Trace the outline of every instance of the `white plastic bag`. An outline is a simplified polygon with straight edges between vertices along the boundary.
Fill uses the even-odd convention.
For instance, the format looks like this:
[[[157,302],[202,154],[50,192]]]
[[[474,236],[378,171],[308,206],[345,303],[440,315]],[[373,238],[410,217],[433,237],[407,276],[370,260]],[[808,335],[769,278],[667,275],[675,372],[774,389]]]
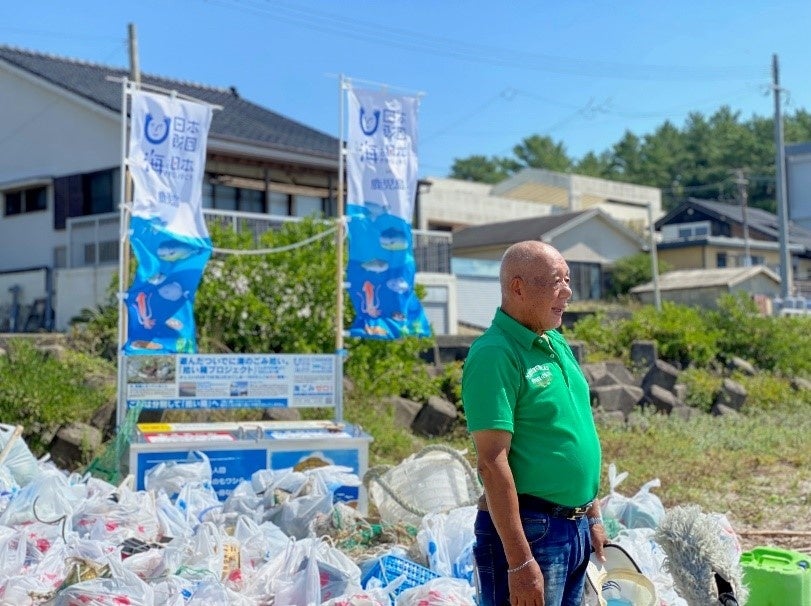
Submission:
[[[468,506],[454,509],[446,513],[427,514],[422,520],[420,529],[417,534],[417,540],[422,552],[426,556],[430,569],[443,576],[459,578],[473,584],[474,565],[472,549],[475,542],[474,524],[477,511],[477,506]]]
[[[617,475],[615,463],[611,463],[608,470],[609,488],[609,494],[602,498],[600,502],[603,517],[614,519],[627,528],[656,528],[665,514],[665,509],[658,496],[652,493],[650,489],[661,486],[660,480],[656,478],[644,484],[634,496],[630,498],[624,496],[616,491],[616,487],[628,476],[627,471]]]
[[[145,474],[144,483],[146,490],[156,492],[163,489],[172,500],[176,497],[184,485],[194,482],[211,485],[212,477],[212,470],[209,459],[206,454],[201,451],[193,451],[189,453],[186,461],[164,461],[148,469]]]
[[[475,593],[473,587],[463,580],[445,577],[440,577],[428,581],[424,584],[405,590],[397,597],[396,606],[475,606]]]

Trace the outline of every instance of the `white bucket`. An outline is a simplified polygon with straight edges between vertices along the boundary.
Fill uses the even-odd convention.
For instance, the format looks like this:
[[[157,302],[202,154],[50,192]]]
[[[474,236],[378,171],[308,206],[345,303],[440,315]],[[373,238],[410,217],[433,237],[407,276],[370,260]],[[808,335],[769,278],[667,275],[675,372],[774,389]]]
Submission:
[[[30,451],[25,441],[18,433],[18,426],[0,424],[0,452],[5,452],[5,457],[1,464],[7,468],[16,482],[21,487],[25,486],[35,478],[39,472],[39,466],[37,460]]]

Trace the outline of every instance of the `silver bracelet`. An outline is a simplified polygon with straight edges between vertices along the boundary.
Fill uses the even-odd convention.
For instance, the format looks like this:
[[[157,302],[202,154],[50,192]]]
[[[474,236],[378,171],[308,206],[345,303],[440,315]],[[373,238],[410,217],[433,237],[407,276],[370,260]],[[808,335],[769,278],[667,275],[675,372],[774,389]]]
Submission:
[[[603,520],[601,516],[599,517],[588,517],[587,519],[589,528],[595,525],[603,525]]]
[[[518,566],[514,568],[508,569],[507,572],[509,574],[517,572],[525,568],[535,561],[533,557],[532,557],[526,561]]]

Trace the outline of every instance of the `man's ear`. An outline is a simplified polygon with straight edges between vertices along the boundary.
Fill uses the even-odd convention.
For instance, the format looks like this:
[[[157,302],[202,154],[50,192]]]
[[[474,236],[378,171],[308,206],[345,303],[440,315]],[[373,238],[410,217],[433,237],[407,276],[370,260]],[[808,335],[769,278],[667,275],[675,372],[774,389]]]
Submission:
[[[520,276],[515,276],[510,280],[509,287],[511,293],[515,296],[523,296],[524,292],[525,284],[523,280]]]

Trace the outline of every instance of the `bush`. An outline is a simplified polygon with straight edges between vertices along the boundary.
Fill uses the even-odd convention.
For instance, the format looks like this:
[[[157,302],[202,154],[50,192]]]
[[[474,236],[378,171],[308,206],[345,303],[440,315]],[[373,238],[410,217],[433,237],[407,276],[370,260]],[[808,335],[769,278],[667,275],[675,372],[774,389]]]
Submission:
[[[39,350],[30,342],[21,339],[10,342],[6,356],[0,358],[0,418],[4,423],[24,426],[24,436],[32,452],[37,456],[44,454],[49,446],[49,440],[55,430],[64,424],[73,421],[87,421],[98,408],[115,397],[115,383],[111,382],[105,386],[103,379],[115,376],[115,368],[105,362],[76,351],[66,350],[64,359],[60,360]]]

